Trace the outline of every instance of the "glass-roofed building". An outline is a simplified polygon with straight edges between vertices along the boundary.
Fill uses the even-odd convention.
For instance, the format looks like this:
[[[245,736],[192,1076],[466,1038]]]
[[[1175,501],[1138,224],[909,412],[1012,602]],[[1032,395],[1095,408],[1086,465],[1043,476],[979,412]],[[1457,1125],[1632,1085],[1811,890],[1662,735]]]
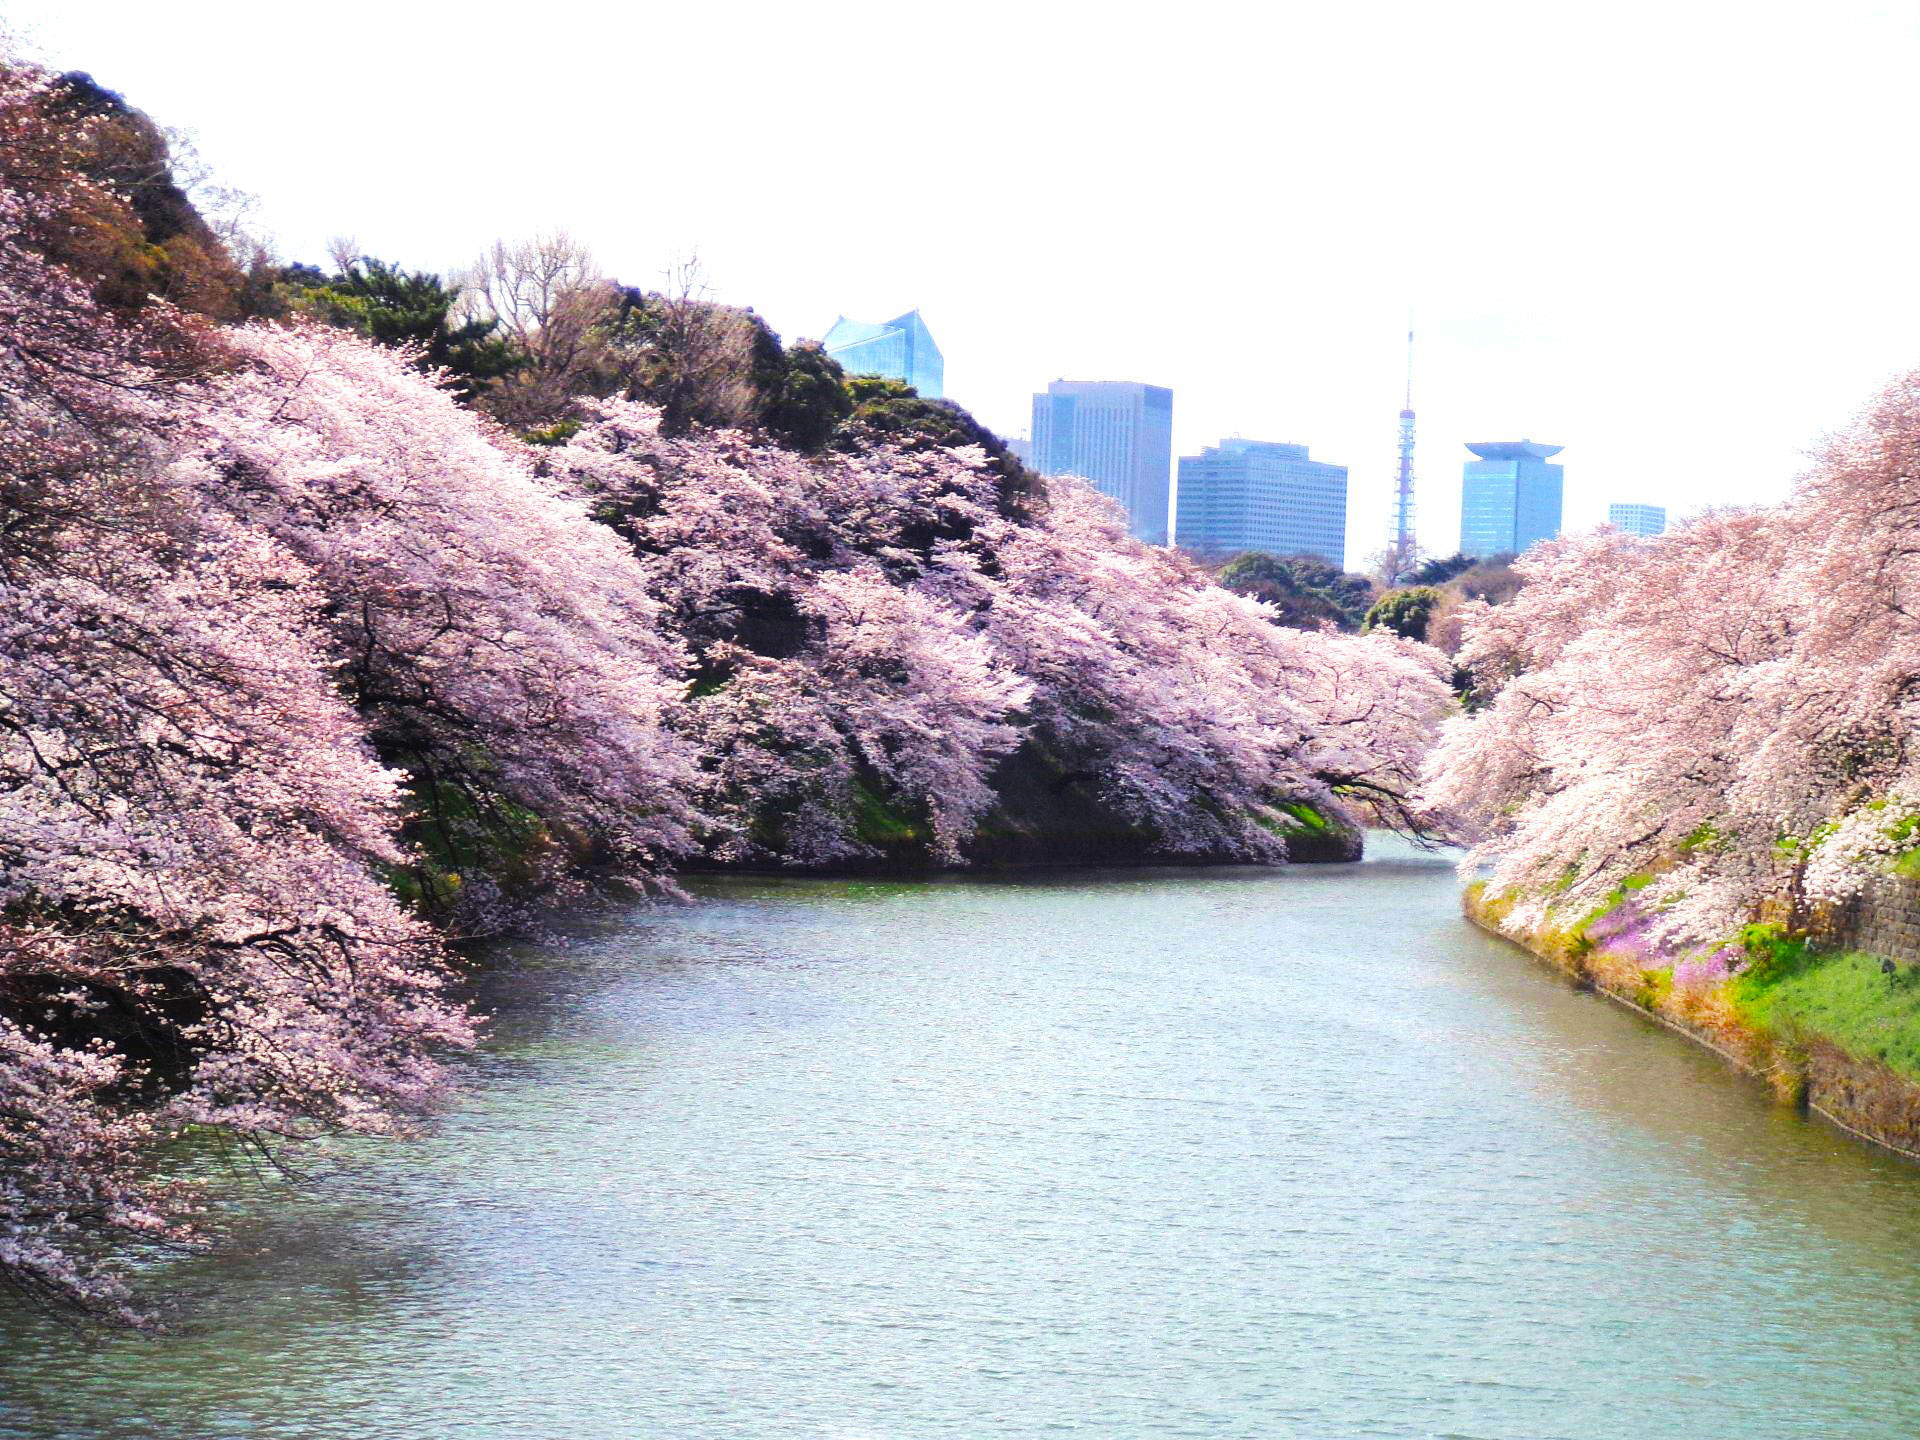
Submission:
[[[822,339],[822,348],[850,374],[871,374],[901,380],[913,386],[923,398],[943,398],[944,360],[917,308],[885,322],[869,323],[840,316]]]

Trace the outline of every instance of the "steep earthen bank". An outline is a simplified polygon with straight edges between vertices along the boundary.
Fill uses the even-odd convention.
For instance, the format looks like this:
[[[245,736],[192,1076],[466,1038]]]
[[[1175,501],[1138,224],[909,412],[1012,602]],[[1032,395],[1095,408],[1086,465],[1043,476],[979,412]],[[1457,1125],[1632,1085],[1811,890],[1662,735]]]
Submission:
[[[1818,1035],[1776,1033],[1744,1021],[1722,997],[1659,983],[1647,970],[1568,931],[1527,931],[1516,934],[1501,926],[1501,902],[1475,883],[1463,894],[1463,911],[1476,925],[1531,952],[1577,982],[1715,1051],[1742,1072],[1765,1083],[1781,1101],[1809,1111],[1850,1134],[1914,1160],[1920,1160],[1920,1086],[1879,1060],[1854,1054]]]
[[[917,875],[956,870],[996,871],[1059,867],[1193,867],[1260,863],[1260,855],[1241,842],[1184,850],[1170,847],[1151,825],[1130,817],[1099,790],[1093,774],[1074,771],[1031,737],[997,767],[992,780],[996,801],[963,845],[963,864],[942,863],[934,851],[934,834],[925,808],[902,804],[864,776],[855,788],[853,835],[869,852],[858,857],[836,856],[809,867],[774,853],[744,864],[693,857],[681,863],[687,871],[745,870],[778,873]],[[1289,864],[1349,863],[1364,858],[1364,832],[1347,813],[1302,799],[1269,806],[1261,825],[1284,841]]]

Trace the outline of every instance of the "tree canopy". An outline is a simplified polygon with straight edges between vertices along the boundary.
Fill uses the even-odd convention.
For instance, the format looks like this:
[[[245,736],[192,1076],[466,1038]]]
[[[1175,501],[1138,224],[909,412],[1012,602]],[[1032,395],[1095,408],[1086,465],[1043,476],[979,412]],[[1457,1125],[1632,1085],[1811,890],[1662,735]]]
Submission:
[[[1275,606],[1279,623],[1295,628],[1316,629],[1329,624],[1344,631],[1358,629],[1372,598],[1372,586],[1365,576],[1348,573],[1322,558],[1310,555],[1278,556],[1254,550],[1232,558],[1218,571],[1218,582],[1226,588]]]
[[[1458,660],[1488,703],[1448,722],[1425,792],[1513,901],[1516,926],[1589,911],[1632,882],[1639,911],[1679,950],[1726,941],[1773,895],[1805,904],[1843,901],[1876,872],[1915,850],[1920,831],[1920,743],[1912,697],[1920,680],[1920,628],[1906,599],[1920,583],[1920,516],[1911,479],[1920,463],[1920,373],[1893,382],[1852,426],[1825,443],[1793,497],[1781,505],[1707,515],[1678,530],[1646,539],[1608,530],[1545,542],[1511,564],[1523,584],[1506,604],[1468,603]]]
[[[1402,640],[1286,630],[1178,556],[1131,541],[1115,504],[1071,479],[1041,486],[964,410],[889,382],[847,381],[817,347],[785,347],[751,312],[712,305],[685,285],[629,302],[564,235],[493,247],[459,289],[372,259],[282,276],[283,315],[220,325],[177,304],[176,270],[126,278],[112,250],[69,242],[98,217],[149,244],[131,199],[96,174],[93,132],[54,78],[18,66],[0,71],[0,572],[0,1283],[86,1306],[117,1303],[125,1242],[192,1242],[193,1195],[154,1167],[155,1146],[204,1126],[267,1150],[289,1137],[398,1131],[442,1093],[444,1057],[475,1033],[452,983],[451,943],[525,924],[531,907],[603,879],[663,887],[680,864],[970,863],[984,835],[1013,832],[1032,777],[1112,825],[1132,856],[1284,861],[1303,806],[1339,826],[1417,821],[1409,797],[1447,692],[1438,655]],[[468,404],[421,369],[465,354]]]
[[[1414,586],[1438,586],[1473,568],[1477,562],[1473,558],[1457,551],[1453,556],[1427,559],[1414,569],[1408,578],[1407,583]]]
[[[1441,591],[1431,586],[1414,586],[1392,590],[1381,596],[1366,613],[1363,630],[1385,629],[1406,639],[1422,640],[1426,638],[1430,622],[1442,600]]]
[[[435,274],[408,271],[378,259],[362,256],[337,274],[327,275],[309,266],[295,265],[283,272],[283,282],[297,308],[329,324],[341,326],[382,345],[413,347],[423,368],[443,369],[456,379],[455,394],[471,402],[489,383],[514,372],[524,361],[511,342],[500,334],[498,320],[488,317],[452,318],[460,293],[458,287],[447,285]]]

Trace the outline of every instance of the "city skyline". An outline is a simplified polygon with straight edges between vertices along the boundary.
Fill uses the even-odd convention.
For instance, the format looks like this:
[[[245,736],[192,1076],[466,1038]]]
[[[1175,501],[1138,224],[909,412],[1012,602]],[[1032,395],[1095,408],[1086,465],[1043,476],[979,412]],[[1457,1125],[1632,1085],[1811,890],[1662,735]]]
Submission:
[[[1280,555],[1312,554],[1357,572],[1367,568],[1367,556],[1351,557],[1349,467],[1311,459],[1307,445],[1246,439],[1237,432],[1192,455],[1171,456],[1171,389],[1124,381],[1055,381],[1034,396],[1029,431],[1002,437],[1015,458],[1044,474],[1077,474],[1123,504],[1135,537],[1208,555],[1257,550]],[[1523,551],[1535,542],[1565,533],[1563,466],[1526,467],[1565,448],[1521,442],[1467,443],[1479,460],[1464,466],[1456,551],[1477,558]],[[944,397],[944,357],[917,307],[883,322],[862,322],[840,314],[820,342],[850,375],[869,374],[902,380],[928,399]],[[1143,467],[1124,425],[1100,436],[1074,435],[1073,394],[1135,397],[1150,391],[1165,397],[1170,467],[1163,513],[1151,462]],[[1453,552],[1418,542],[1415,522],[1412,374],[1414,332],[1407,332],[1406,390],[1398,417],[1398,443],[1387,546],[1437,558]],[[1640,536],[1662,535],[1668,526],[1667,508],[1648,504],[1609,502],[1604,523]],[[1487,480],[1512,479],[1516,491],[1496,506]],[[1551,495],[1532,493],[1545,472],[1551,472]],[[1510,541],[1491,540],[1489,525],[1504,526]],[[1043,427],[1051,432],[1047,449],[1034,447]]]
[[[1067,11],[1020,16],[1025,44],[1001,45],[992,5],[966,27],[909,14],[887,27],[718,3],[679,24],[674,44],[719,45],[750,22],[764,41],[742,59],[729,104],[712,104],[694,67],[660,67],[651,109],[704,116],[700,145],[651,147],[646,169],[613,179],[581,136],[630,129],[625,66],[643,25],[556,0],[547,21],[594,30],[568,85],[525,76],[522,106],[476,112],[458,145],[394,146],[394,134],[434,134],[428,94],[376,85],[346,109],[299,13],[207,0],[188,45],[169,13],[120,1],[18,0],[8,20],[52,64],[84,69],[165,124],[193,131],[214,180],[253,193],[284,258],[320,261],[343,228],[368,252],[417,270],[456,271],[495,238],[560,225],[592,245],[609,274],[646,286],[689,250],[701,256],[717,299],[753,307],[789,339],[812,335],[832,313],[891,315],[906,296],[934,319],[947,360],[944,388],[1002,434],[1022,428],[1034,384],[1053,374],[1150,374],[1182,395],[1174,446],[1186,454],[1232,432],[1304,436],[1351,467],[1350,563],[1361,562],[1387,532],[1408,308],[1420,329],[1421,540],[1431,552],[1449,549],[1460,477],[1438,459],[1479,434],[1552,433],[1579,440],[1583,483],[1568,499],[1569,528],[1602,522],[1609,477],[1635,474],[1649,452],[1671,464],[1676,512],[1781,498],[1811,448],[1920,354],[1920,280],[1898,245],[1920,220],[1920,199],[1880,178],[1897,171],[1920,20],[1868,6],[1683,9],[1628,3],[1599,17],[1517,5],[1263,12],[1234,22],[1204,8],[1167,36],[1122,26],[1099,35],[1097,62],[1062,69],[1052,57],[1083,52],[1085,28]],[[813,74],[910,69],[921,91],[914,124],[863,133],[863,164],[892,182],[891,206],[933,218],[899,237],[773,144],[779,100]],[[385,43],[457,72],[489,73],[512,8],[480,3],[458,27],[403,9],[379,12]],[[1551,221],[1537,245],[1486,244],[1486,197],[1525,186]],[[1032,163],[1055,129],[1138,139],[1137,145],[1081,145],[1073,167]],[[1295,140],[1360,93],[1392,97],[1308,144]],[[981,190],[969,197],[931,156],[961,147]],[[1805,194],[1848,195],[1857,222],[1838,228]],[[1258,80],[1280,52],[1297,60],[1277,101]],[[1003,79],[1004,104],[973,105],[982,73]],[[1512,78],[1497,94],[1458,81],[1495,70]],[[233,63],[255,47],[282,57],[270,70]],[[305,116],[334,113],[324,145]],[[1194,223],[1231,203],[1233,223]],[[1648,102],[1620,111],[1623,86]]]

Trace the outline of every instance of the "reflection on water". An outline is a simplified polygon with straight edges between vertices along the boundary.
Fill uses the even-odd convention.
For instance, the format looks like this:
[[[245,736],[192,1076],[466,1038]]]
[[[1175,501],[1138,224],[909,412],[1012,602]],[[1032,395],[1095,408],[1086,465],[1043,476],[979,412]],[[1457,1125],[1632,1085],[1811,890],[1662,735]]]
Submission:
[[[1714,1057],[1587,995],[1463,925],[1447,865],[1385,844],[1364,866],[1290,871],[1145,872],[920,883],[729,879],[698,882],[701,903],[601,924],[571,947],[503,954],[481,990],[496,1019],[463,1101],[424,1141],[323,1150],[309,1190],[245,1185],[230,1249],[173,1268],[183,1310],[166,1336],[80,1339],[25,1313],[0,1311],[0,1437],[593,1437],[1252,1436],[1910,1436],[1920,1430],[1920,1381],[1904,1361],[1920,1336],[1920,1173],[1782,1112]]]

